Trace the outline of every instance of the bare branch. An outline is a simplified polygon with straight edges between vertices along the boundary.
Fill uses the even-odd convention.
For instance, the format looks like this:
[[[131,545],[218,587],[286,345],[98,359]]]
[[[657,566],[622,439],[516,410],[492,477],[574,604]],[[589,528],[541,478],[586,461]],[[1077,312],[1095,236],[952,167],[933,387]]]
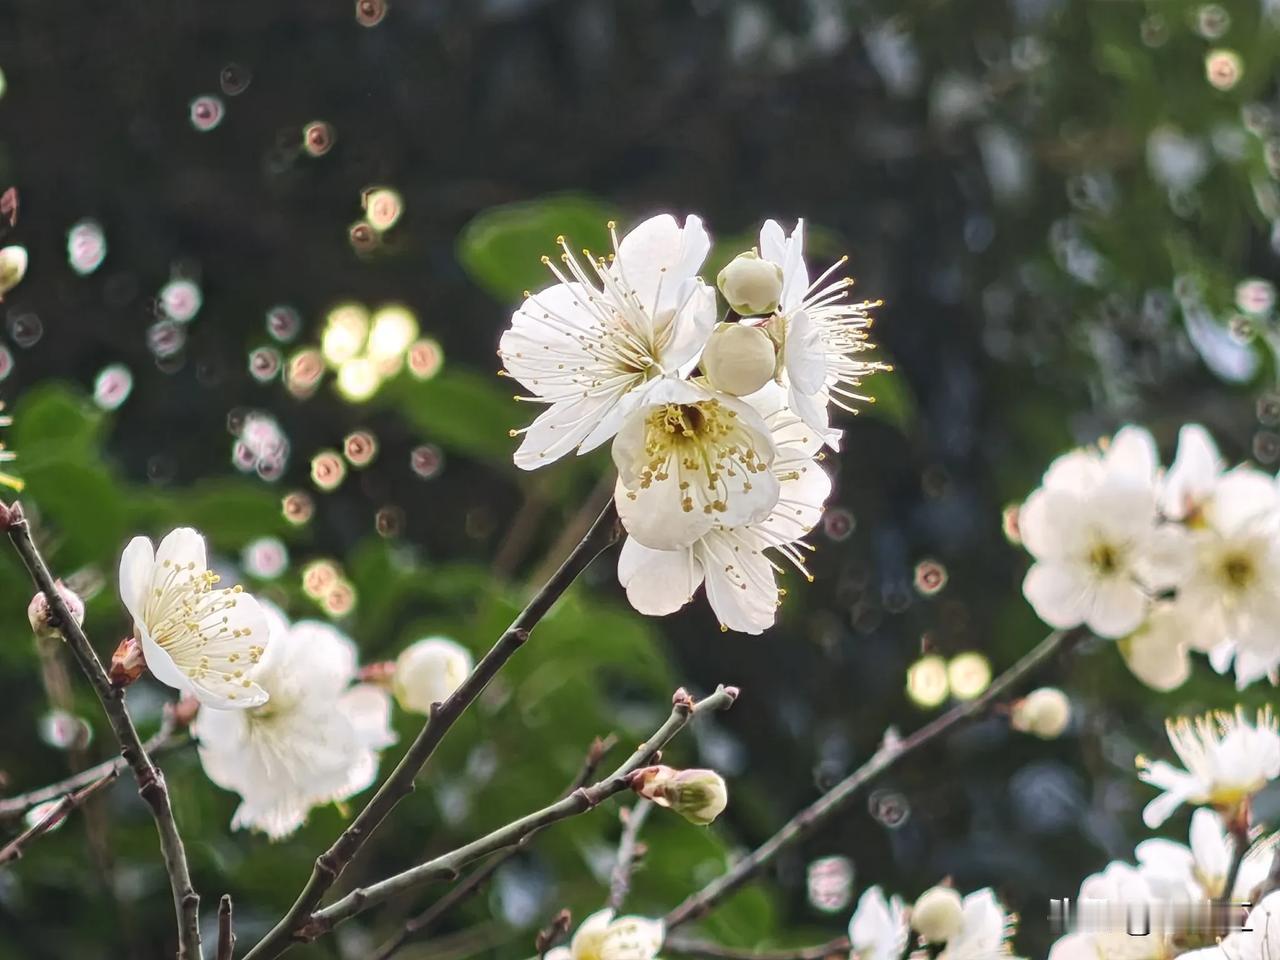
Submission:
[[[632,872],[643,851],[642,845],[638,843],[638,835],[654,805],[651,800],[641,799],[631,807],[625,810],[622,834],[620,840],[615,864],[611,876],[610,891],[606,906],[616,911],[620,909],[630,889]]]
[[[218,911],[218,937],[216,949],[216,960],[233,960],[236,938],[233,925],[233,906],[231,896],[225,893],[220,899]]]
[[[0,799],[0,821],[19,817],[32,807],[67,794],[96,781],[113,772],[118,773],[122,772],[129,767],[123,757],[116,757],[85,769],[55,783],[21,794]],[[171,724],[167,724],[143,744],[144,751],[153,758],[172,751],[191,742],[186,733],[178,731]]]
[[[848,937],[840,937],[826,943],[808,947],[760,951],[734,949],[707,941],[690,940],[677,937],[668,937],[663,946],[663,952],[679,955],[712,958],[716,960],[825,960],[830,957],[847,958],[850,947]]]
[[[628,788],[629,774],[647,764],[696,714],[729,708],[737,697],[737,688],[721,686],[715,693],[695,704],[682,688],[673,699],[673,709],[666,722],[621,765],[606,778],[588,787],[580,788],[564,799],[525,816],[455,850],[369,886],[357,888],[330,906],[316,912],[298,932],[299,939],[312,940],[327,933],[336,926],[394,895],[431,881],[456,878],[461,867],[492,852],[518,843],[556,822],[581,814]]]
[[[860,789],[905,756],[935,739],[962,722],[980,715],[1008,690],[1060,651],[1072,647],[1088,634],[1083,628],[1052,633],[995,680],[980,697],[961,703],[904,739],[883,744],[868,761],[791,819],[774,835],[750,854],[734,864],[728,871],[687,898],[663,918],[669,931],[707,913],[723,899],[756,876],[785,848],[812,834],[852,799]]]
[[[414,781],[450,728],[526,641],[530,633],[592,560],[621,537],[616,510],[611,499],[571,554],[522,611],[465,680],[443,703],[435,705],[426,723],[396,767],[336,842],[316,859],[310,878],[289,910],[273,929],[245,955],[244,960],[267,960],[287,950],[296,932],[310,917],[351,860],[360,851],[393,808],[414,789]]]
[[[524,848],[530,838],[526,837],[519,843],[503,851],[470,873],[444,895],[416,916],[405,922],[404,928],[384,943],[368,960],[386,960],[417,934],[429,927],[460,903],[476,893],[499,868]],[[604,738],[596,737],[589,748],[581,770],[562,796],[566,796],[591,782],[596,770],[606,754],[616,743],[617,738],[612,734]]]
[[[113,769],[76,792],[67,794],[42,818],[0,850],[0,865],[21,858],[28,843],[51,830],[56,826],[73,810],[79,807],[93,794],[116,780],[119,772]]]
[[[199,923],[199,897],[192,884],[183,844],[174,816],[163,774],[153,763],[135,728],[125,703],[123,689],[112,685],[102,664],[86,635],[68,610],[51,574],[31,537],[29,526],[17,502],[7,509],[7,534],[36,585],[44,595],[72,654],[95,690],[121,748],[122,758],[131,769],[138,784],[139,793],[151,809],[157,828],[162,853],[170,883],[177,919],[179,960],[203,960]]]

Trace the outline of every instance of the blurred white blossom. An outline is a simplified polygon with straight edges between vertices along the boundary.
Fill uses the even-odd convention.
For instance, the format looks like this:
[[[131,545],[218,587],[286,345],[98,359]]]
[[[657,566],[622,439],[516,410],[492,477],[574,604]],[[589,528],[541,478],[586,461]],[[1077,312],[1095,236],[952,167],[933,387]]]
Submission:
[[[545,954],[545,960],[656,960],[666,933],[661,921],[632,916],[615,917],[613,909],[606,909],[590,915],[578,928],[568,945],[554,948]]]
[[[373,785],[379,762],[379,751],[396,741],[390,726],[390,700],[384,690],[370,684],[356,684],[357,656],[354,644],[329,624],[306,621],[290,625],[279,611],[265,603],[262,608],[272,636],[261,659],[250,669],[249,676],[271,699],[249,710],[235,711],[201,709],[192,726],[204,770],[213,782],[242,796],[231,826],[262,831],[275,840],[289,835],[304,823],[312,807],[345,799]]]

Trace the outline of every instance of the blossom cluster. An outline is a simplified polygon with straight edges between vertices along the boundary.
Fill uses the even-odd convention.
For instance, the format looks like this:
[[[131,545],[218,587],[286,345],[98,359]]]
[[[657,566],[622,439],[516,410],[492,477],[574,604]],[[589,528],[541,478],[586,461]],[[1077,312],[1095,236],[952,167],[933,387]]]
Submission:
[[[426,715],[433,702],[445,699],[464,681],[473,666],[469,652],[451,640],[432,636],[407,647],[396,662],[359,669],[356,645],[330,624],[311,621],[290,623],[279,609],[235,587],[219,587],[219,576],[209,569],[204,538],[194,530],[182,527],[165,536],[157,548],[145,537],[134,538],[124,551],[120,567],[120,595],[134,622],[134,636],[124,642],[113,661],[112,680],[128,684],[148,669],[155,678],[197,701],[198,711],[191,725],[204,771],[214,783],[242,797],[231,826],[259,830],[276,840],[288,836],[304,823],[312,808],[342,801],[368,788],[375,781],[382,750],[397,740],[391,728],[392,697],[406,710]],[[33,628],[40,620],[33,604]]]
[[[1146,825],[1157,828],[1183,803],[1195,805],[1186,845],[1162,838],[1143,840],[1135,848],[1136,865],[1116,860],[1081,883],[1075,923],[1053,946],[1047,960],[1170,960],[1175,957],[1202,960],[1264,960],[1280,951],[1280,926],[1270,920],[1280,909],[1280,893],[1269,888],[1278,835],[1262,836],[1252,820],[1252,798],[1280,775],[1280,733],[1270,711],[1261,711],[1253,724],[1238,707],[1234,714],[1212,714],[1192,720],[1182,718],[1168,722],[1170,743],[1186,769],[1138,757],[1139,778],[1163,791],[1143,811]],[[1225,931],[1221,913],[1213,913],[1210,903],[1257,904],[1239,930]],[[1149,933],[1138,938],[1131,934],[1128,921],[1139,912]]]
[[[701,585],[723,628],[757,634],[773,624],[780,596],[771,550],[804,571],[802,539],[819,520],[832,483],[818,463],[823,446],[836,448],[841,433],[830,426],[829,407],[852,409],[862,377],[884,366],[864,358],[872,303],[846,300],[850,279],[831,279],[843,259],[812,281],[805,263],[803,221],[788,235],[775,220],[764,223],[757,248],[736,257],[719,273],[718,286],[729,308],[720,323],[716,292],[698,276],[712,244],[700,218],[663,215],[646,220],[620,239],[611,223],[612,254],[575,253],[561,236],[559,262],[543,257],[557,283],[525,298],[498,348],[506,371],[546,408],[524,429],[514,462],[524,470],[542,467],[574,451],[585,453],[610,441],[617,477],[614,501],[627,534],[617,573],[633,607],[647,615],[666,615],[686,605]]]
[[[1265,676],[1275,682],[1280,665],[1280,489],[1275,478],[1247,464],[1227,468],[1207,430],[1190,423],[1181,429],[1175,460],[1167,471],[1160,468],[1155,442],[1147,430],[1127,425],[1102,449],[1078,449],[1057,458],[1017,513],[1016,531],[1034,560],[1023,583],[1024,594],[1042,620],[1059,629],[1083,624],[1098,636],[1115,639],[1129,667],[1144,683],[1164,691],[1179,686],[1190,673],[1189,651],[1204,652],[1218,673],[1233,668],[1239,689]]]

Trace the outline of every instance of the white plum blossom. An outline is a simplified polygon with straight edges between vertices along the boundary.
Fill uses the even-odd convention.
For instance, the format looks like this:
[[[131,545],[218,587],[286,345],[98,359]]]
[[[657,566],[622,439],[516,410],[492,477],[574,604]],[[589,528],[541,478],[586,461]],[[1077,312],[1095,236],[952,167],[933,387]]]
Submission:
[[[253,666],[258,663],[268,642],[268,624],[257,601],[238,587],[218,588],[219,577],[208,569],[204,538],[192,528],[177,528],[167,535],[156,550],[148,538],[136,537],[128,544],[121,557],[119,583],[122,600],[133,619],[135,632],[148,668],[159,681],[197,698],[204,706],[223,709],[257,707],[266,701],[269,693],[251,676]]]
[[[1210,806],[1229,814],[1280,775],[1280,734],[1275,717],[1269,708],[1259,710],[1255,724],[1249,723],[1242,708],[1238,707],[1234,714],[1219,711],[1199,717],[1170,720],[1166,724],[1171,745],[1185,769],[1179,769],[1165,761],[1150,762],[1144,757],[1138,757],[1139,778],[1161,790],[1161,794],[1147,804],[1143,814],[1144,822],[1151,828],[1159,827],[1183,803]]]
[[[788,404],[799,418],[825,436],[829,421],[828,403],[855,413],[855,402],[870,402],[870,398],[858,392],[862,379],[878,370],[888,369],[884,364],[860,358],[871,347],[867,335],[872,322],[868,312],[877,303],[845,301],[851,278],[827,281],[848,259],[843,257],[811,283],[804,259],[804,220],[800,220],[789,237],[774,219],[763,224],[759,239],[759,256],[781,268],[783,276],[781,294],[775,314],[760,320],[779,347],[778,377],[788,388]]]
[[[775,578],[780,566],[769,556],[769,550],[793,563],[805,576],[801,540],[820,521],[824,504],[831,491],[831,480],[815,458],[822,443],[819,433],[798,419],[785,405],[785,391],[774,383],[748,399],[753,420],[766,426],[773,455],[769,476],[776,490],[771,509],[762,519],[737,525],[726,519],[728,512],[710,514],[711,524],[698,524],[703,532],[689,544],[661,550],[645,544],[633,528],[631,506],[620,479],[617,501],[629,535],[619,557],[618,576],[634,609],[656,617],[674,612],[688,603],[699,587],[704,585],[709,603],[724,628],[756,635],[774,623],[781,593]],[[646,535],[653,524],[642,521],[638,525]]]
[[[1210,653],[1214,665],[1223,670],[1233,657],[1237,686],[1241,687],[1277,671],[1280,661],[1280,494],[1271,478],[1252,468],[1238,467],[1224,474],[1196,510],[1189,534],[1194,561],[1189,574],[1179,588],[1177,602],[1191,647]]]
[[[855,957],[859,960],[900,960],[905,951],[909,936],[909,928],[904,902],[898,895],[887,899],[879,886],[874,886],[863,892],[849,924],[848,932],[851,948],[851,958]]]
[[[649,391],[645,401],[623,423],[613,444],[613,459],[619,473],[615,497],[621,521],[632,538],[657,551],[689,546],[716,525],[739,526],[764,520],[774,508],[779,498],[779,483],[771,469],[776,453],[770,429],[758,412],[743,400],[714,392],[694,382],[664,380]]]
[[[562,237],[557,239],[563,251],[559,264],[544,258],[559,283],[526,298],[502,337],[499,352],[508,373],[534,394],[528,399],[548,406],[525,430],[515,461],[523,469],[539,468],[572,451],[587,452],[611,438],[649,390],[666,377],[684,377],[691,371],[716,322],[715,292],[696,276],[710,248],[710,239],[698,216],[688,216],[683,226],[666,213],[644,221],[619,241],[611,223],[614,256],[600,259],[586,252],[581,260]]]
[[[937,956],[937,960],[998,960],[1011,956],[1010,940],[1015,930],[1016,922],[988,887],[964,896],[961,930],[946,941],[946,946]]]
[[[376,778],[380,750],[396,741],[390,726],[390,700],[385,691],[371,684],[356,684],[357,662],[355,644],[329,624],[305,621],[290,625],[278,611],[266,604],[262,607],[271,624],[271,638],[261,659],[251,668],[250,676],[271,697],[264,704],[241,712],[200,710],[192,726],[203,768],[213,782],[242,796],[232,827],[263,831],[273,840],[288,836],[302,825],[313,807],[343,800],[371,786]]]
[[[576,930],[569,945],[553,948],[545,954],[546,960],[656,960],[665,936],[665,928],[662,921],[633,916],[615,917],[613,909],[606,909],[590,915]]]
[[[1024,580],[1023,592],[1042,620],[1059,629],[1084,624],[1101,637],[1120,638],[1135,631],[1147,616],[1151,593],[1173,587],[1185,576],[1189,554],[1184,531],[1176,525],[1159,523],[1155,477],[1156,465],[1154,445],[1148,432],[1130,426],[1119,432],[1104,454],[1077,450],[1057,459],[1045,475],[1042,486],[1030,496],[1019,512],[1019,529],[1025,546],[1035,559]]]
[[[1192,814],[1188,846],[1160,837],[1138,843],[1135,852],[1139,871],[1158,898],[1167,901],[1206,901],[1226,896],[1224,889],[1234,856],[1236,841],[1225,827],[1219,813],[1202,807]],[[1266,878],[1271,865],[1272,849],[1269,843],[1254,844],[1242,860],[1234,887],[1227,898],[1233,901],[1247,900],[1254,888]]]

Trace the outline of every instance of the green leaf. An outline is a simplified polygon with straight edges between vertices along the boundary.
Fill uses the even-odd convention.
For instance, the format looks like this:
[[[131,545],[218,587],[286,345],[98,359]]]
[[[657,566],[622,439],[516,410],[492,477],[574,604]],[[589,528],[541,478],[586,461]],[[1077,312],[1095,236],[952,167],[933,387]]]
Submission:
[[[871,404],[859,405],[860,414],[882,420],[894,426],[905,434],[911,431],[917,418],[917,404],[912,390],[904,377],[895,371],[881,371],[870,376],[863,383],[859,391],[873,400]]]
[[[513,470],[512,456],[517,442],[510,437],[510,430],[531,418],[538,410],[526,410],[510,396],[509,385],[496,377],[477,374],[460,368],[446,369],[430,380],[420,381],[402,376],[388,384],[378,395],[378,401],[399,411],[421,431],[424,439],[440,445],[447,450],[464,454],[497,466]]]
[[[461,264],[475,282],[501,302],[518,301],[524,290],[539,290],[555,280],[541,260],[544,255],[558,257],[556,236],[565,235],[574,251],[585,247],[595,251],[606,252],[610,246],[606,223],[616,215],[613,209],[590,197],[568,194],[500,206],[481,212],[463,230],[458,241],[457,255]]]

